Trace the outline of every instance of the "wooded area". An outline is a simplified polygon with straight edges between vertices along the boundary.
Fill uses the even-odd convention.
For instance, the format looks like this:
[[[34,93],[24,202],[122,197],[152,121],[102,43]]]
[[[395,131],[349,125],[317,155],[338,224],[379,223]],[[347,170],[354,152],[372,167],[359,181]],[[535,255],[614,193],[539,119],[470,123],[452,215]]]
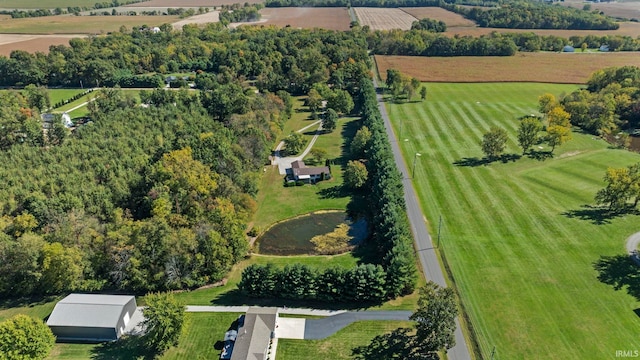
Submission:
[[[231,31],[213,25],[203,29],[187,27],[182,33],[123,32],[104,37],[74,40],[71,47],[60,47],[48,55],[17,55],[35,67],[38,62],[48,63],[49,55],[58,60],[57,67],[44,68],[32,80],[83,78],[90,83],[100,76],[147,71],[173,61],[180,66],[203,65],[209,72],[197,73],[196,82],[201,91],[156,89],[139,93],[145,107],[139,106],[131,95],[114,88],[94,92],[95,100],[89,104],[91,122],[70,133],[62,127],[60,137],[42,130],[39,101],[29,101],[35,95],[11,90],[2,94],[3,107],[0,111],[0,172],[4,185],[0,191],[0,259],[0,295],[13,296],[108,289],[142,292],[195,287],[221,279],[235,262],[245,255],[248,244],[244,233],[247,221],[254,211],[257,181],[274,142],[293,108],[289,92],[307,92],[314,83],[327,82],[332,88],[355,92],[359,81],[370,74],[364,39],[359,33],[340,33],[321,30],[265,29],[247,28]],[[20,62],[14,57],[4,62],[21,71]],[[160,51],[172,60],[153,61]],[[244,79],[254,77],[259,94]]]

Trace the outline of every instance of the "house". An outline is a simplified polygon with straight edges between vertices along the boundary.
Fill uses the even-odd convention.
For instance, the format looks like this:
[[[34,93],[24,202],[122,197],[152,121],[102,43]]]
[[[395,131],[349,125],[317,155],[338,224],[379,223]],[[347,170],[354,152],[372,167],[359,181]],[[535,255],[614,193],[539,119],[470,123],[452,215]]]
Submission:
[[[307,167],[302,160],[297,160],[291,163],[291,169],[287,169],[288,177],[289,179],[297,181],[300,180],[309,183],[315,183],[324,179],[329,176],[331,172],[329,166],[319,167]]]
[[[48,129],[52,128],[54,122],[59,120],[65,127],[70,128],[74,125],[68,113],[64,112],[62,114],[46,113],[41,114],[41,118],[43,122],[43,128]]]
[[[69,341],[77,341],[100,342],[117,340],[125,331],[136,311],[136,301],[134,296],[118,295],[76,294],[71,294],[57,303],[47,321],[48,325],[58,340]]]
[[[609,52],[609,50],[610,50],[608,45],[602,45],[599,47],[599,51],[602,52]]]
[[[243,323],[239,326],[234,345],[232,347],[231,360],[266,360],[270,351],[271,341],[275,335],[276,324],[278,317],[278,308],[268,308],[250,307],[245,315]]]
[[[573,46],[567,45],[563,47],[563,52],[575,52],[575,48]]]

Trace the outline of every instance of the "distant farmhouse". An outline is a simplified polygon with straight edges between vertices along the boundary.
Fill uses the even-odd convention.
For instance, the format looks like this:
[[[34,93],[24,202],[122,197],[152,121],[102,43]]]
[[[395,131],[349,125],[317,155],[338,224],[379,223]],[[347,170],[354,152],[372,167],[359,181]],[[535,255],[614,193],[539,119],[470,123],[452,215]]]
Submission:
[[[307,167],[302,160],[297,160],[291,163],[291,168],[287,170],[287,176],[288,180],[299,181],[303,181],[307,183],[315,183],[319,181],[327,179],[330,177],[331,171],[328,166],[320,167]]]
[[[46,113],[42,114],[41,113],[41,117],[43,122],[43,129],[52,129],[54,121],[60,121],[65,127],[70,128],[73,126],[73,122],[71,120],[70,116],[65,112],[61,114]]]
[[[136,301],[134,296],[116,295],[71,294],[57,303],[47,322],[48,325],[58,340],[67,341],[74,341],[97,342],[117,340],[125,331],[136,311]]]

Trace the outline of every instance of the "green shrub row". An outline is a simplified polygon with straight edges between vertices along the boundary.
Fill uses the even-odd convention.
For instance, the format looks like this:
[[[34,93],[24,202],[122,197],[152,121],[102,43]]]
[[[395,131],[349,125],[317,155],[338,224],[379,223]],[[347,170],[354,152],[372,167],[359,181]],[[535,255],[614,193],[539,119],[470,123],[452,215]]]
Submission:
[[[92,90],[94,89],[89,89],[85,91],[77,94],[68,99],[62,100],[56,103],[53,107],[54,109],[62,106],[77,100],[86,95],[94,91]]]

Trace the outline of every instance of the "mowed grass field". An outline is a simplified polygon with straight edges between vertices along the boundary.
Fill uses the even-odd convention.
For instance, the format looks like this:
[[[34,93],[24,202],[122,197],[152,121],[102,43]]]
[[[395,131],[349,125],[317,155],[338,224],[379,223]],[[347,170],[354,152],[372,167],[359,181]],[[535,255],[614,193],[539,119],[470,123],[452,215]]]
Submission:
[[[376,55],[375,59],[381,76],[386,79],[387,68],[397,69],[406,74],[424,81],[433,82],[532,82],[555,83],[582,84],[586,82],[592,73],[606,67],[631,65],[640,66],[640,52],[592,53],[562,53],[538,52],[536,53],[518,53],[514,56],[506,57],[423,57],[401,56],[386,56]]]
[[[525,157],[513,162],[496,162],[486,166],[465,166],[454,164],[466,158],[483,157],[479,143],[483,134],[492,126],[502,127],[510,133],[506,153],[521,154],[516,141],[517,117],[537,112],[537,97],[546,92],[557,94],[574,90],[578,86],[526,83],[442,84],[428,83],[428,100],[404,104],[386,104],[397,132],[403,120],[405,142],[401,142],[405,160],[410,163],[417,151],[422,154],[416,167],[414,182],[432,234],[437,233],[438,217],[442,215],[441,247],[451,268],[465,308],[470,316],[484,355],[488,360],[494,345],[496,350],[495,359],[610,359],[621,349],[640,349],[640,320],[634,311],[639,307],[638,300],[598,281],[593,265],[600,257],[623,254],[626,237],[640,230],[640,216],[628,215],[606,220],[598,225],[597,215],[584,206],[594,204],[594,193],[604,185],[602,178],[608,166],[617,167],[627,166],[640,161],[640,155],[621,150],[610,149],[606,143],[589,135],[573,133],[574,140],[557,149],[554,158],[542,161]]]

